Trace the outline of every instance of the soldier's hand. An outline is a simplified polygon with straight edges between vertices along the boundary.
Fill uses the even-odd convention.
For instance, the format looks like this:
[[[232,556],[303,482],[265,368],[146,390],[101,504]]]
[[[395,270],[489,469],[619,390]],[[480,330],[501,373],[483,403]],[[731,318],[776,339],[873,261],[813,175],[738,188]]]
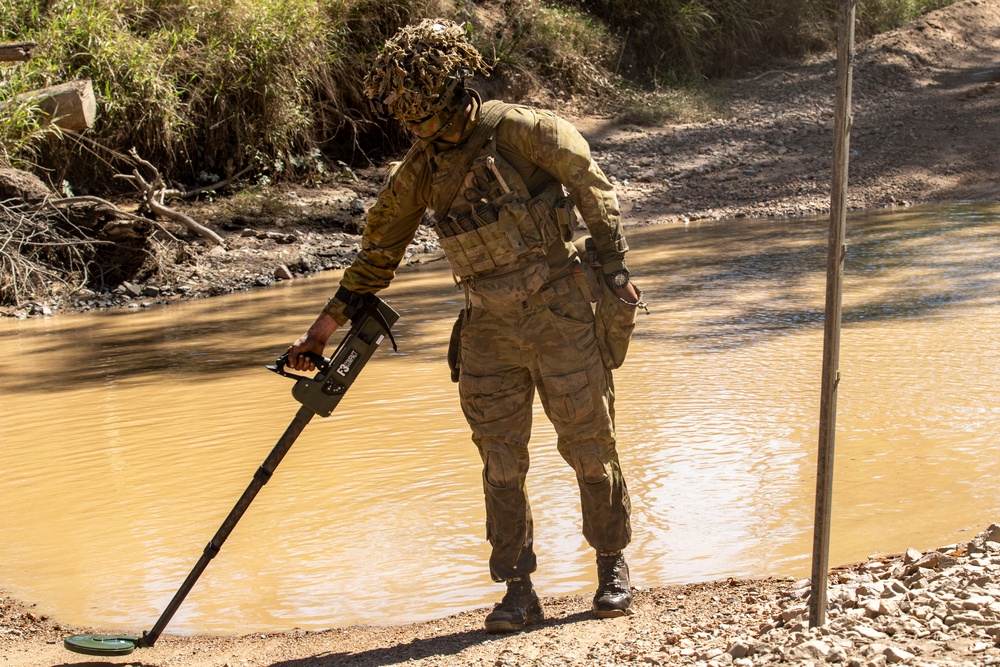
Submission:
[[[310,371],[315,370],[316,366],[304,353],[309,352],[322,356],[326,344],[330,337],[339,327],[336,321],[328,314],[322,313],[316,320],[306,333],[296,340],[288,349],[288,366],[299,371]]]
[[[640,297],[634,286],[630,281],[620,288],[612,288],[612,290],[616,296],[627,303],[632,304],[639,303]]]

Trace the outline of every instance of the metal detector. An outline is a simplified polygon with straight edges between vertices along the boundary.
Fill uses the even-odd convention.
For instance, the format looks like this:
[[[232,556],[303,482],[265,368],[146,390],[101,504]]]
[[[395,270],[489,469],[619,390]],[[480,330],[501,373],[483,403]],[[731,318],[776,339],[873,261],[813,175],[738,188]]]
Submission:
[[[350,316],[352,325],[330,360],[315,354],[311,356],[318,372],[311,378],[285,371],[287,352],[266,368],[278,374],[296,380],[291,394],[302,405],[271,452],[255,473],[251,482],[205,549],[202,555],[151,630],[143,632],[142,636],[84,634],[67,637],[64,641],[64,648],[77,653],[100,656],[117,656],[129,654],[137,648],[152,647],[212,559],[218,554],[222,546],[259,491],[269,480],[282,459],[314,415],[329,417],[362,369],[387,335],[396,350],[391,328],[399,316],[391,307],[373,295],[365,295],[357,300]]]

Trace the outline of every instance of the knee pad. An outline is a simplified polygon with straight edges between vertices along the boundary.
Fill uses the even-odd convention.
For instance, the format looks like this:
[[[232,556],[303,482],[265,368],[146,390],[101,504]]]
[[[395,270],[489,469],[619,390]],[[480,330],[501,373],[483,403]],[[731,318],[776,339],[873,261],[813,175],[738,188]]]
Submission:
[[[484,447],[482,455],[484,463],[484,479],[491,487],[499,489],[518,488],[518,465],[517,458],[510,448],[500,445],[492,447],[488,446]]]
[[[605,482],[610,476],[610,466],[596,445],[584,445],[572,449],[569,453],[563,452],[564,457],[574,469],[579,479],[588,484],[599,484]]]

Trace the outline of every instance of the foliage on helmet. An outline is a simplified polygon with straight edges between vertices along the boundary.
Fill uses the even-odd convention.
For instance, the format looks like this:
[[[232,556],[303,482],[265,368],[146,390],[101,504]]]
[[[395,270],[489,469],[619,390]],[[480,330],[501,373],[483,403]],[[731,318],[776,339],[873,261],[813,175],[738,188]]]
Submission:
[[[416,25],[404,27],[386,42],[372,70],[365,79],[365,92],[382,115],[393,115],[402,120],[417,120],[432,115],[451,103],[455,90],[478,71],[488,75],[490,69],[479,52],[468,40],[463,27],[451,21],[443,19],[425,19]]]

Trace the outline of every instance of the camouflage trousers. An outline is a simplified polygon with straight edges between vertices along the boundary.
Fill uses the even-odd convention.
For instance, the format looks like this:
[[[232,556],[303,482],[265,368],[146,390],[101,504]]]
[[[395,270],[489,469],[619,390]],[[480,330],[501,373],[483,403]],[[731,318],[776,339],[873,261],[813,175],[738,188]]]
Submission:
[[[536,389],[557,434],[559,454],[575,469],[581,498],[583,535],[596,551],[619,551],[631,541],[630,500],[617,455],[614,427],[614,395],[611,375],[604,365],[596,339],[592,306],[570,278],[555,281],[520,306],[484,309],[474,306],[462,330],[459,390],[462,407],[482,459],[487,522],[487,538],[492,546],[489,571],[496,582],[531,573],[536,569],[531,508],[525,486],[529,463],[528,445],[532,421],[532,405]]]

